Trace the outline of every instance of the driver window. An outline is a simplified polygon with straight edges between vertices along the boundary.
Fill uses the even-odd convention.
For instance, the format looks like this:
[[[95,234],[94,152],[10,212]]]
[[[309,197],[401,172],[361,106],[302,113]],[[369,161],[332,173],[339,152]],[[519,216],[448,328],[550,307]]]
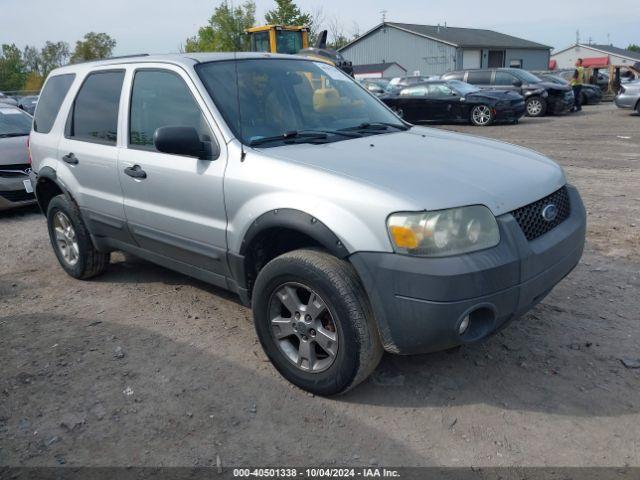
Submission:
[[[165,126],[178,126],[195,127],[202,141],[208,142],[212,141],[212,134],[200,108],[191,94],[187,86],[179,75],[169,71],[155,70],[141,70],[136,72],[131,95],[129,125],[129,147],[154,150],[153,137],[156,129]]]
[[[514,76],[508,73],[500,71],[495,72],[495,80],[494,84],[496,85],[505,86],[511,86],[516,79]]]

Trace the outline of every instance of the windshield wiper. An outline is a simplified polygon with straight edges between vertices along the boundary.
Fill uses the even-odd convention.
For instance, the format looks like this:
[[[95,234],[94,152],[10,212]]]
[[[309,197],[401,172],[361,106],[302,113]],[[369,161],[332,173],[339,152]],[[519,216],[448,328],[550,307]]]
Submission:
[[[360,130],[371,131],[384,131],[391,127],[400,130],[404,131],[409,129],[409,127],[405,125],[386,122],[366,122],[359,125],[351,127],[342,128],[340,131],[356,131]]]
[[[358,138],[363,136],[356,132],[348,132],[344,131],[327,129],[327,130],[320,129],[318,130],[310,130],[292,131],[286,132],[280,135],[258,138],[250,141],[249,146],[256,146],[261,144],[279,141],[282,141],[286,143],[294,143],[298,140],[305,141],[322,140],[326,140],[329,135],[337,135],[352,138]]]
[[[0,138],[3,138],[18,137],[30,135],[27,133],[0,133]]]
[[[282,141],[288,143],[294,143],[298,140],[324,140],[328,137],[327,133],[321,132],[310,132],[291,131],[278,135],[259,138],[251,140],[249,144],[251,146],[255,146],[271,142]]]

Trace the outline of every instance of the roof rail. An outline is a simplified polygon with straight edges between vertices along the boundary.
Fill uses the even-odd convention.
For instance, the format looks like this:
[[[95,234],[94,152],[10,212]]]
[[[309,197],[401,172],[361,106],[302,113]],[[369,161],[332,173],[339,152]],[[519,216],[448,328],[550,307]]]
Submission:
[[[142,53],[140,54],[133,54],[118,56],[114,56],[100,59],[88,60],[83,62],[79,62],[75,64],[83,64],[104,61],[122,59],[140,57],[145,57],[150,55],[147,53]]]

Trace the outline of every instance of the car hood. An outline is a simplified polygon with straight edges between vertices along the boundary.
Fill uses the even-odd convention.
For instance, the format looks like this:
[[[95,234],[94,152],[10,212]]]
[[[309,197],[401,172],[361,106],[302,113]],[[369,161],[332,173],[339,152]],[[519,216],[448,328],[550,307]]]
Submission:
[[[318,145],[302,144],[262,149],[263,154],[282,160],[320,169],[370,185],[413,205],[418,210],[433,210],[477,204],[487,205],[495,215],[506,213],[544,197],[553,192],[565,184],[564,172],[556,163],[532,150],[493,140],[423,127],[413,127],[409,131],[384,134]]]
[[[20,136],[18,137],[12,137],[4,138],[0,137],[0,168],[1,170],[3,165],[24,164],[28,163],[27,136]]]

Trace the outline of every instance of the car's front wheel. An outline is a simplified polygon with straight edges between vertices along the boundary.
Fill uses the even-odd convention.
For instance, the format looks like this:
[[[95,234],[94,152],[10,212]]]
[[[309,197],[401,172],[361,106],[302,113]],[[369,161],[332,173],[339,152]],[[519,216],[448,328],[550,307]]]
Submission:
[[[47,221],[50,240],[55,253],[62,268],[71,276],[78,279],[86,279],[96,276],[103,272],[109,262],[110,254],[97,251],[92,243],[90,235],[81,217],[77,205],[64,195],[58,195],[51,200],[47,209]]]
[[[286,379],[304,390],[321,395],[331,395],[345,392],[367,378],[377,365],[383,352],[366,294],[352,266],[347,262],[324,252],[313,250],[297,250],[277,257],[266,265],[259,273],[252,293],[252,305],[256,330],[264,351],[275,367]]]
[[[472,124],[478,126],[486,126],[490,125],[494,121],[494,117],[492,109],[486,105],[476,105],[471,109],[470,119]]]
[[[539,117],[543,116],[546,112],[547,107],[546,102],[544,99],[538,96],[534,96],[527,99],[526,104],[525,104],[527,116],[534,117]]]

